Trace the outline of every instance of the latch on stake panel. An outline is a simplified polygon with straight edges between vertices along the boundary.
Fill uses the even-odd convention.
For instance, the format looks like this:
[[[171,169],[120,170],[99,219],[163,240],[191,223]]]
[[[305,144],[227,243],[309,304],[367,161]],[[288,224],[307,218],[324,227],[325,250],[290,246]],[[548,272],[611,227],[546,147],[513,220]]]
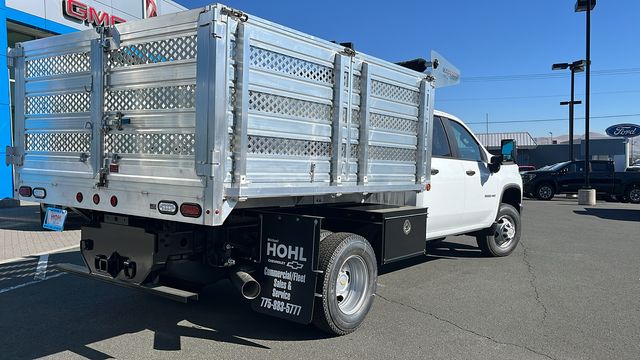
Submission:
[[[16,147],[10,146],[6,146],[5,158],[5,162],[7,166],[11,165],[20,166],[23,164],[23,157],[18,151]]]

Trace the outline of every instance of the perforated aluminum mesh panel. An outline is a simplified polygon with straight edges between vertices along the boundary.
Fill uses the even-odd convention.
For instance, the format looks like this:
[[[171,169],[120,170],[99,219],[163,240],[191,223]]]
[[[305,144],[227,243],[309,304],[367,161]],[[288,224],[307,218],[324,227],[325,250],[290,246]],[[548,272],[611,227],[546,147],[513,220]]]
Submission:
[[[252,154],[291,156],[317,158],[329,158],[331,155],[331,143],[327,142],[299,140],[272,137],[252,136],[248,136],[248,152]]]
[[[357,109],[352,109],[352,115],[351,124],[356,127],[360,125],[360,111]]]
[[[269,113],[285,115],[303,118],[330,121],[331,117],[331,106],[324,104],[303,100],[280,96],[254,91],[249,91],[249,109],[251,110]]]
[[[197,42],[196,35],[174,38],[137,44],[126,45],[110,52],[108,63],[110,68],[116,68],[144,64],[161,63],[195,58],[197,53]]]
[[[182,85],[176,86],[149,88],[126,90],[108,91],[105,95],[105,106],[107,111],[138,110],[184,109],[195,108],[195,85]]]
[[[25,151],[50,152],[81,152],[88,153],[90,150],[90,136],[88,133],[72,132],[49,132],[45,133],[30,133],[25,135]]]
[[[110,133],[105,136],[105,152],[113,154],[139,154],[162,155],[194,155],[195,151],[195,135],[192,133]]]
[[[25,110],[26,114],[46,114],[69,113],[87,112],[90,108],[90,94],[87,92],[82,92],[78,93],[70,93],[50,95],[34,96],[26,97],[26,106]]]
[[[353,74],[352,79],[352,84],[353,92],[358,93],[361,91],[361,77],[358,75]],[[347,83],[348,77],[348,72],[344,72],[343,79],[345,83],[345,87],[350,85]]]
[[[370,113],[370,125],[375,128],[391,130],[405,132],[413,134],[417,134],[417,128],[418,124],[417,121],[395,117],[374,113]]]
[[[26,78],[43,77],[51,76],[55,75],[77,73],[90,71],[90,61],[88,53],[73,53],[69,54],[29,60],[25,62],[25,74]]]
[[[333,72],[332,68],[304,60],[254,46],[250,46],[250,63],[252,67],[264,69],[304,79],[311,80],[327,84],[333,84]]]
[[[359,148],[357,144],[351,144],[350,147],[350,158],[353,160],[357,160],[359,153]],[[346,157],[346,145],[344,142],[341,147],[343,157]]]
[[[416,150],[397,148],[377,146],[369,146],[369,158],[375,160],[395,161],[406,162],[416,162]]]
[[[420,104],[419,103],[419,92],[376,80],[372,80],[371,85],[372,95],[392,100],[399,101],[416,105]]]

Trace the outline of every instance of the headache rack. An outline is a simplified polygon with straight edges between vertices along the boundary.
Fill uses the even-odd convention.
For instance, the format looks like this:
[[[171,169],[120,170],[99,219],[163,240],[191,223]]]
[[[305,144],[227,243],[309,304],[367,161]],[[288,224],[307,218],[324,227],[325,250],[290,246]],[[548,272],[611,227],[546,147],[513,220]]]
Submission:
[[[24,185],[46,189],[46,198],[35,201],[78,208],[219,226],[239,202],[245,207],[262,207],[266,199],[312,196],[320,197],[387,192],[421,191],[429,180],[434,81],[432,77],[219,5],[213,5],[200,9],[144,20],[22,43],[10,52],[16,75],[15,137],[10,162],[15,165],[15,189]],[[160,213],[156,205],[161,201],[197,204],[203,208],[202,216],[195,218]],[[106,200],[112,195],[120,198],[116,208]],[[96,193],[104,199],[97,204],[90,199]],[[78,192],[84,193],[84,201],[76,201]]]

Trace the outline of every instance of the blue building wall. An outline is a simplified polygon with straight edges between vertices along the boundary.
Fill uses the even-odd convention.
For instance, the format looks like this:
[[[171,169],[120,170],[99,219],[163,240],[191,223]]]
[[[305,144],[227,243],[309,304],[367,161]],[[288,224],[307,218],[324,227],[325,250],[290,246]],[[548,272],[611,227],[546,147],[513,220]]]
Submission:
[[[4,0],[0,0],[0,199],[13,197],[13,187],[12,168],[4,165],[5,151],[7,146],[12,144],[11,135],[10,94],[9,79],[7,68],[7,28],[6,24],[8,20],[49,32],[59,34],[72,32],[77,30],[73,28],[60,24],[7,7]]]

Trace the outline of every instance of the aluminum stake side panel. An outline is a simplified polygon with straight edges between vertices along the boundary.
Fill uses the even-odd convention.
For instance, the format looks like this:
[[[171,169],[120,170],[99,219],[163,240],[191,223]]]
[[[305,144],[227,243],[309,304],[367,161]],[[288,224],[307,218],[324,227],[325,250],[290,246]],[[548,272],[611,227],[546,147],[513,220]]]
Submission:
[[[424,93],[433,91],[431,86],[422,86],[424,75],[249,15],[237,30],[234,58],[235,64],[235,131],[233,135],[233,170],[241,172],[232,175],[234,180],[226,189],[224,196],[239,199],[272,198],[287,196],[320,195],[355,192],[364,193],[387,191],[420,191],[425,186],[424,168],[418,170],[416,162],[424,159],[423,154],[418,159],[418,146],[430,147],[430,116],[421,116]],[[361,161],[366,168],[360,169]]]
[[[421,191],[428,180],[433,90],[423,74],[249,15],[245,16],[219,4],[200,9],[120,24],[104,34],[88,31],[27,42],[16,54],[16,151],[24,157],[24,164],[16,166],[16,185],[46,188],[47,198],[36,201],[66,206],[214,226],[222,224],[238,202],[250,200],[244,207],[261,206],[261,200],[314,195],[365,194],[385,192]],[[160,200],[201,205],[202,216],[195,218],[159,213],[158,204]],[[109,197],[118,196],[118,206],[111,206]],[[84,201],[76,201],[76,192],[84,193]],[[102,199],[95,205],[91,199],[95,193]]]

